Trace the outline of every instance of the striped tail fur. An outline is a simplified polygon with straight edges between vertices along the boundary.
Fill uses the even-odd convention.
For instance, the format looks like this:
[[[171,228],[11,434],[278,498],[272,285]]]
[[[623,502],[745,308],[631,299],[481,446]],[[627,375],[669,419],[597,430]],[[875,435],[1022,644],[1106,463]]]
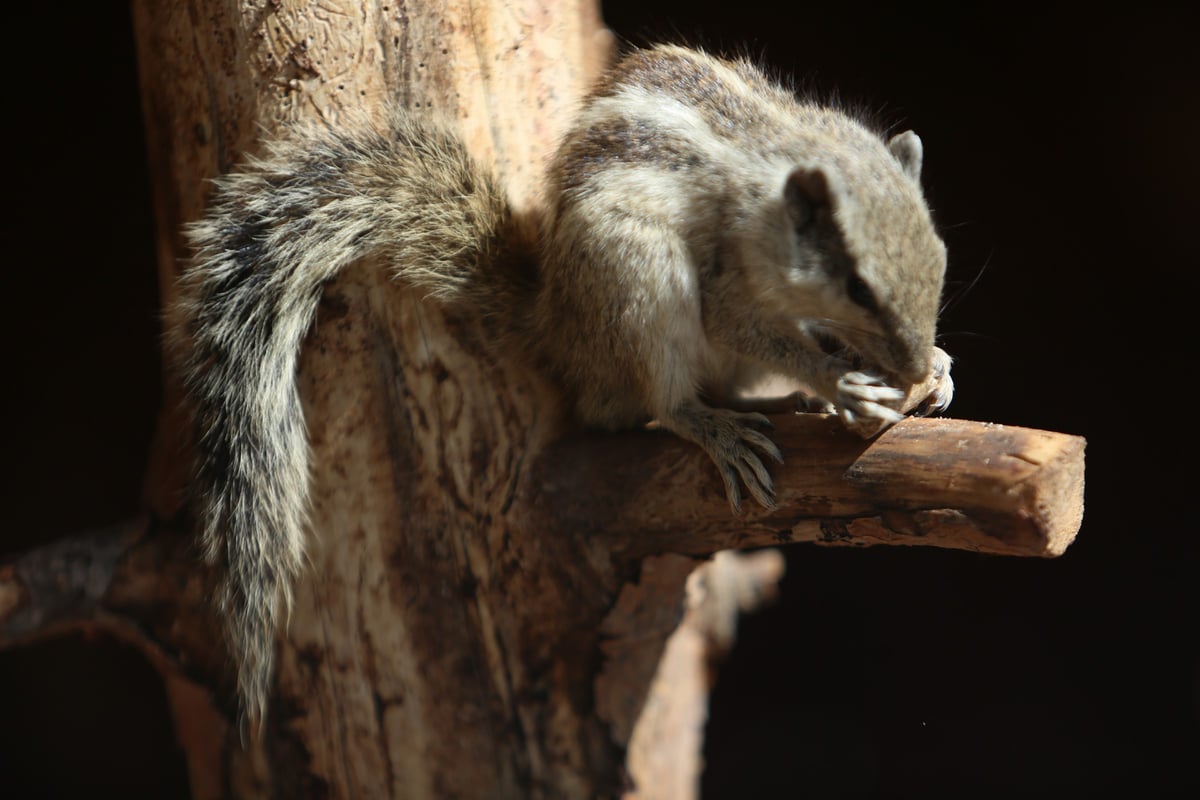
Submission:
[[[194,501],[200,517],[203,556],[221,572],[216,599],[236,666],[242,713],[262,719],[271,685],[275,638],[303,560],[309,475],[307,434],[295,380],[298,351],[313,318],[324,285],[349,263],[370,254],[384,255],[396,278],[451,304],[472,306],[485,316],[530,305],[505,265],[519,236],[509,202],[491,175],[475,165],[458,139],[447,130],[393,113],[385,126],[355,125],[350,131],[304,128],[267,145],[264,157],[251,159],[238,171],[217,180],[207,215],[185,229],[195,254],[182,279],[174,342],[195,427]]]

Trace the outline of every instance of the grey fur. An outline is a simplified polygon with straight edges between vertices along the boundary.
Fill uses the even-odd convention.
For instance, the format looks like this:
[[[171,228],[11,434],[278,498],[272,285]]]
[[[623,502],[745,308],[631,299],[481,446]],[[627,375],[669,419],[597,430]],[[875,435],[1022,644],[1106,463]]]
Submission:
[[[725,62],[692,49],[664,46],[631,54],[601,83],[562,145],[551,173],[553,188],[545,232],[535,327],[544,332],[542,354],[574,397],[579,418],[594,426],[619,429],[652,419],[705,449],[717,465],[735,511],[744,486],[763,506],[773,504],[772,484],[761,460],[781,455],[758,429],[763,419],[711,404],[712,398],[732,398],[770,372],[799,379],[857,432],[870,435],[900,419],[908,388],[938,374],[930,408],[944,408],[952,394],[948,357],[933,344],[946,258],[919,185],[921,143],[911,131],[894,138],[891,148],[877,132],[838,109],[800,101],[746,62]]]
[[[496,267],[520,244],[508,203],[492,179],[472,163],[460,142],[443,129],[394,114],[386,130],[359,125],[350,131],[303,129],[270,144],[264,158],[249,160],[241,171],[219,179],[206,217],[186,229],[196,254],[182,281],[179,317],[181,364],[197,432],[194,490],[202,521],[201,539],[206,560],[218,564],[223,577],[217,595],[231,649],[238,660],[239,694],[248,713],[260,717],[265,708],[276,632],[302,562],[308,488],[308,444],[294,377],[299,345],[311,322],[323,285],[348,263],[370,253],[385,253],[397,277],[449,303],[465,303],[486,314],[496,307],[529,304],[520,283]]]
[[[293,130],[238,172],[219,180],[208,215],[187,230],[197,254],[182,283],[177,330],[188,396],[196,418],[196,489],[205,555],[223,574],[218,594],[246,711],[261,717],[269,691],[274,637],[302,561],[308,478],[307,440],[294,380],[297,353],[325,283],[347,264],[370,253],[385,254],[397,278],[494,322],[558,382],[583,423],[610,430],[654,420],[704,449],[716,463],[735,511],[744,486],[761,505],[773,504],[773,485],[762,459],[782,460],[774,443],[758,429],[766,418],[719,406],[757,378],[774,371],[802,380],[855,430],[869,434],[898,420],[906,389],[933,374],[937,383],[926,406],[945,407],[952,393],[948,357],[933,345],[946,256],[919,188],[921,142],[911,131],[888,141],[840,111],[798,101],[747,62],[726,62],[690,49],[661,47],[630,54],[598,85],[562,144],[549,176],[548,199],[535,254],[533,227],[515,216],[493,178],[472,163],[460,142],[446,130],[394,114],[385,130],[359,123],[343,131]]]

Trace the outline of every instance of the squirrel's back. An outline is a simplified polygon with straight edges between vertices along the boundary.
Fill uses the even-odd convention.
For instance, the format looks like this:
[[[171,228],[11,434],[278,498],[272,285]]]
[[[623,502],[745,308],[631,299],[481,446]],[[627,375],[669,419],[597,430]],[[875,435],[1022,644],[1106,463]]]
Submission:
[[[657,413],[725,370],[711,336],[716,301],[747,314],[786,314],[796,317],[839,319],[843,308],[816,302],[834,291],[830,271],[813,270],[818,281],[798,286],[789,272],[796,262],[785,187],[797,170],[818,174],[835,187],[838,247],[877,297],[880,335],[859,343],[877,363],[915,381],[928,370],[946,258],[919,185],[920,141],[910,133],[887,141],[876,128],[840,108],[802,101],[746,60],[727,60],[685,47],[665,45],[628,54],[596,86],[559,150],[551,173],[539,313],[540,324],[557,328],[547,357],[580,395],[580,412],[591,423],[620,428]],[[611,364],[607,376],[592,367],[575,375],[580,351],[594,350],[588,364]],[[687,367],[642,356],[660,349],[689,363]],[[640,304],[645,297],[686,300],[669,309]],[[673,389],[660,398],[661,377],[674,374]],[[778,297],[777,308],[755,302],[765,297]],[[622,353],[639,353],[637,363],[622,358]],[[673,348],[657,348],[658,341],[675,341]],[[894,152],[897,141],[911,151]]]

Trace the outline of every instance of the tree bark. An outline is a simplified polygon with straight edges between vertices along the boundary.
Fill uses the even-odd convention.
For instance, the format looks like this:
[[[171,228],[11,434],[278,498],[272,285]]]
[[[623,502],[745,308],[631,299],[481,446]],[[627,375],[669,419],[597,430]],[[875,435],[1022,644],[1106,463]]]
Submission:
[[[310,559],[279,647],[276,685],[264,727],[245,739],[235,724],[232,675],[207,596],[210,580],[198,562],[185,492],[189,448],[175,381],[169,377],[142,519],[64,541],[0,565],[0,646],[79,627],[101,629],[136,642],[163,674],[195,797],[581,797],[691,798],[697,794],[702,730],[715,662],[733,645],[737,615],[769,599],[783,565],[772,551],[697,561],[722,549],[810,541],[828,544],[916,543],[1019,555],[1057,555],[1071,542],[1082,514],[1083,440],[1059,434],[956,421],[908,420],[869,444],[844,431],[835,419],[810,415],[778,416],[776,437],[789,463],[775,472],[780,506],[731,518],[716,472],[698,448],[648,432],[603,436],[569,431],[554,390],[529,368],[491,356],[479,322],[451,316],[364,261],[327,286],[298,376],[313,452]],[[187,258],[179,230],[203,213],[207,182],[256,149],[260,133],[306,117],[333,123],[353,108],[377,114],[386,102],[451,121],[482,163],[493,165],[519,206],[536,207],[545,161],[585,87],[609,57],[612,42],[591,2],[407,4],[376,0],[135,2],[134,12],[157,210],[163,303],[173,303],[177,269]]]
[[[431,797],[592,795],[598,778],[614,775],[616,754],[587,710],[588,649],[572,646],[571,635],[599,615],[615,577],[574,569],[570,542],[514,528],[509,508],[521,474],[517,468],[555,428],[557,411],[534,376],[488,357],[480,329],[473,321],[451,319],[370,264],[359,264],[329,286],[305,349],[299,379],[313,450],[310,562],[279,649],[277,690],[262,734],[243,752],[234,729],[224,730],[222,746],[203,750],[225,763],[192,763],[192,772],[226,774],[232,795]],[[607,56],[609,40],[591,1],[411,4],[372,0],[312,3],[199,0],[189,3],[135,2],[135,21],[159,222],[164,303],[172,302],[176,269],[186,256],[178,231],[203,211],[208,179],[229,169],[256,147],[260,131],[309,117],[332,124],[353,108],[377,114],[386,102],[454,123],[480,163],[491,164],[519,206],[534,204],[544,163],[574,105]],[[159,517],[174,517],[183,473],[175,456],[178,419],[164,421],[162,457],[146,491]],[[229,718],[229,692],[223,692],[214,721]],[[196,698],[175,695],[177,713],[189,713]],[[538,620],[535,599],[556,609]],[[527,606],[532,612],[519,620],[510,610]]]

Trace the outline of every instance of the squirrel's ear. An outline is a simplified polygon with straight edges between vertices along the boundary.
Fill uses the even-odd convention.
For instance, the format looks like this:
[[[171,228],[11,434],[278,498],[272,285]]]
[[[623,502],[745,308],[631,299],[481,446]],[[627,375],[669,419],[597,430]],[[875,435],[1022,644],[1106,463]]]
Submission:
[[[831,204],[831,195],[829,181],[825,173],[819,168],[797,167],[790,172],[785,183],[784,197],[789,217],[796,229],[803,229],[815,220],[818,208]]]
[[[900,164],[904,172],[916,182],[920,182],[923,157],[923,145],[918,135],[910,130],[894,135],[888,142],[888,149]]]

